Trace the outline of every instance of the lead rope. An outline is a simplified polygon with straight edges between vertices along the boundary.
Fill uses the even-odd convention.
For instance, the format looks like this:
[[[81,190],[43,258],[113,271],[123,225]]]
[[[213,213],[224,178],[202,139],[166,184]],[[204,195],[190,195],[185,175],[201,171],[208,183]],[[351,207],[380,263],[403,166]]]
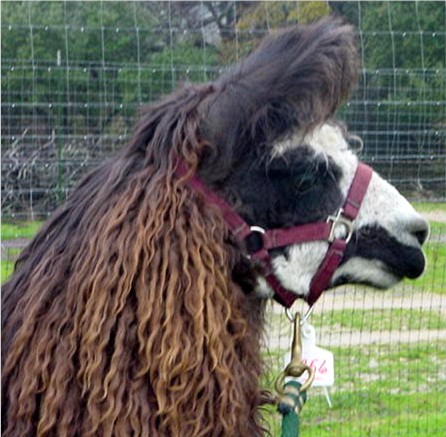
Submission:
[[[278,410],[282,416],[282,420],[281,437],[299,437],[300,422],[299,417],[300,412],[307,399],[307,391],[314,379],[315,375],[315,369],[302,362],[301,317],[297,312],[292,320],[294,329],[291,352],[291,361],[277,379],[275,385],[275,389],[279,396],[278,401]],[[306,381],[302,384],[295,380],[285,381],[286,377],[298,378],[302,376],[306,371],[308,375]],[[304,317],[304,321],[311,314],[312,308]]]

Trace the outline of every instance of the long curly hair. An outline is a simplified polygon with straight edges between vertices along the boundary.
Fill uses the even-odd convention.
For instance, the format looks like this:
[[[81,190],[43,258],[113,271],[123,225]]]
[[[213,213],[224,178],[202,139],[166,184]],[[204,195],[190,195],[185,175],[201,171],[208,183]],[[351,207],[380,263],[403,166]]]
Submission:
[[[198,135],[200,115],[196,108],[213,89],[209,86],[189,87],[150,107],[137,128],[132,141],[120,154],[86,176],[63,205],[57,210],[18,260],[15,273],[3,289],[3,428],[5,436],[132,436],[152,436],[259,435],[263,429],[258,409],[263,400],[258,381],[261,370],[260,343],[263,303],[251,294],[244,292],[231,277],[239,256],[218,212],[187,186],[186,179],[174,176],[176,157],[181,156],[192,172],[196,172],[200,157],[209,146]]]
[[[253,164],[260,166],[271,159],[272,144],[290,137],[298,130],[305,132],[329,119],[352,87],[358,67],[353,29],[339,20],[329,18],[310,25],[294,27],[267,38],[254,53],[211,85],[189,86],[147,109],[128,146],[85,178],[50,219],[18,260],[14,275],[3,289],[3,427],[5,436],[176,436],[257,436],[264,431],[258,407],[266,400],[258,384],[263,362],[260,353],[264,305],[253,289],[259,273],[229,233],[219,211],[188,186],[188,178],[195,173],[254,223],[258,215],[248,189],[242,197],[244,176],[252,175]],[[273,200],[266,202],[257,192],[254,196],[265,216],[286,225],[291,211]],[[188,165],[189,173],[179,178],[175,173],[179,158]],[[268,185],[263,172],[258,185]]]

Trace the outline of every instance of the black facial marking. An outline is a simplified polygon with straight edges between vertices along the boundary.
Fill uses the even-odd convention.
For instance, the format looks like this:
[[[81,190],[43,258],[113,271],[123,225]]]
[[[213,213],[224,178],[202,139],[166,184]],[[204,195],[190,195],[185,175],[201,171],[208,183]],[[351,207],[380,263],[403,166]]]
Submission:
[[[339,188],[339,181],[342,175],[341,170],[330,158],[326,159],[316,155],[310,147],[302,145],[288,151],[282,156],[277,157],[266,163],[255,158],[246,160],[239,165],[226,183],[231,193],[237,196],[240,206],[237,211],[249,224],[260,226],[266,229],[289,227],[312,222],[324,221],[331,214],[342,204],[342,194]]]
[[[368,286],[372,287],[376,289],[386,289],[388,288],[384,286],[380,286],[380,284],[372,282],[373,281],[363,280],[359,280],[350,275],[346,274],[345,275],[339,276],[331,286],[332,287],[336,287],[341,285],[350,284],[355,284]]]
[[[358,256],[367,259],[375,259],[383,262],[390,272],[400,278],[406,277],[413,279],[418,277],[423,273],[425,266],[425,259],[421,249],[401,243],[395,238],[384,228],[378,225],[363,227],[353,234],[352,239],[348,245],[342,264],[354,256]]]

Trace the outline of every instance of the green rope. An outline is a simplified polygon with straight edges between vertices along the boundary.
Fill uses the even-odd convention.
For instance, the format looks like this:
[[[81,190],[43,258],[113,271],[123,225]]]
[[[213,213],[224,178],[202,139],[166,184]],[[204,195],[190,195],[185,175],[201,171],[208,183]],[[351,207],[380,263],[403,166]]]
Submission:
[[[295,380],[291,380],[284,385],[284,393],[279,402],[278,406],[278,410],[282,415],[282,426],[281,437],[299,437],[299,414],[306,401],[307,397],[306,391],[301,392],[300,390],[301,384]]]

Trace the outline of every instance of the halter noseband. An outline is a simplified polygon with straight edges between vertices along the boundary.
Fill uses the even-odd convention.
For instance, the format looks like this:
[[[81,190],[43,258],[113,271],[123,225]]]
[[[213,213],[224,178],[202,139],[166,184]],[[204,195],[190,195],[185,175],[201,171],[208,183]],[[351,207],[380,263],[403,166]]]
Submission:
[[[328,288],[330,280],[343,258],[348,243],[353,233],[354,227],[353,225],[368,187],[373,171],[370,167],[363,163],[359,162],[345,201],[343,207],[339,209],[336,215],[327,217],[326,222],[318,222],[287,228],[270,229],[266,230],[258,226],[250,226],[233,209],[227,202],[210,190],[198,176],[194,175],[188,180],[188,184],[203,195],[207,202],[215,205],[221,210],[223,218],[234,236],[241,241],[245,241],[251,236],[257,234],[260,238],[262,245],[260,249],[250,251],[248,245],[246,245],[250,258],[259,261],[265,270],[265,278],[274,291],[274,299],[287,308],[289,308],[299,296],[283,287],[273,271],[271,258],[269,250],[295,244],[317,241],[327,241],[329,246],[325,256],[311,282],[309,294],[305,299],[310,306],[314,304],[323,292]],[[179,159],[175,175],[182,177],[188,174],[188,168],[184,162]],[[342,227],[348,232],[344,238],[335,237],[337,227]]]

